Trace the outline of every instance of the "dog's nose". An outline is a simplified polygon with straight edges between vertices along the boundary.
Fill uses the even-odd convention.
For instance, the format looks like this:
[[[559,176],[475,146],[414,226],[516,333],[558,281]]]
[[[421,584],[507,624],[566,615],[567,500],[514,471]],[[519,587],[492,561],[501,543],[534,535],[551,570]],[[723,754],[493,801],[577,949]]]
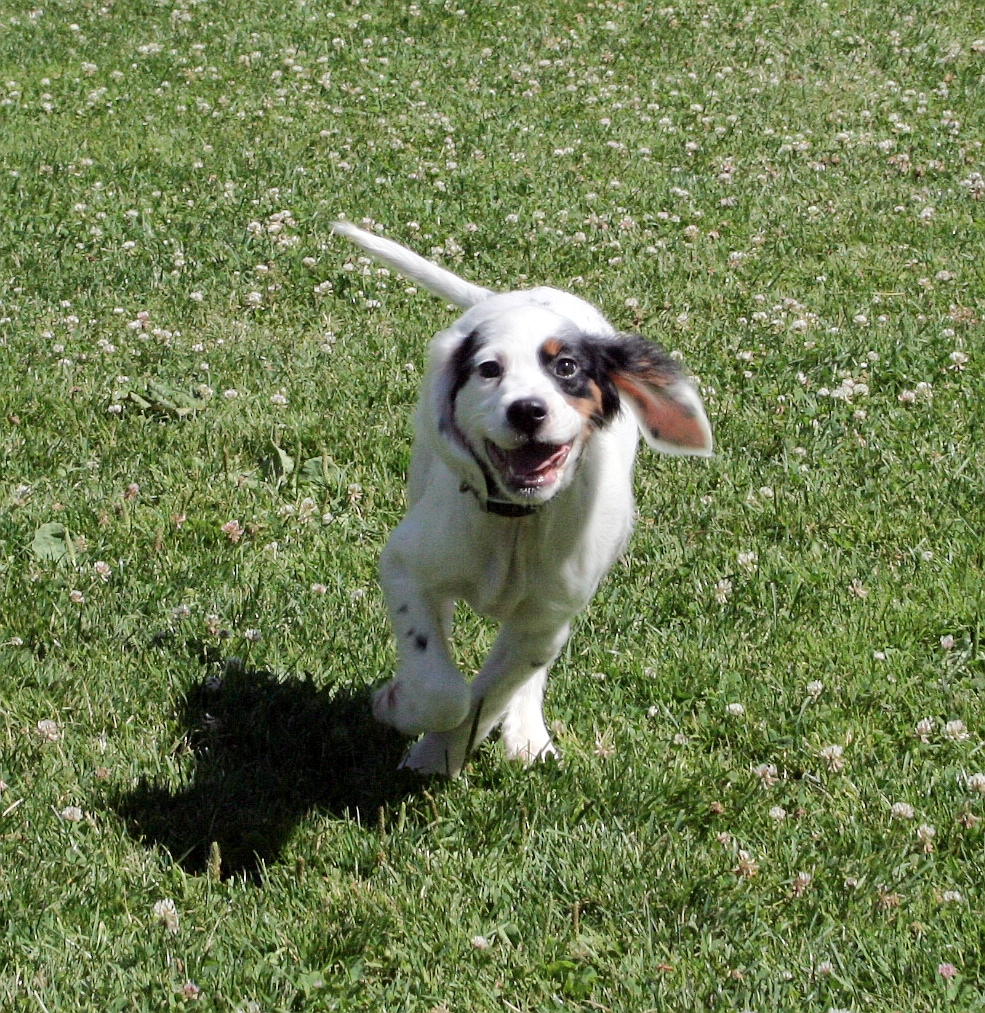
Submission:
[[[533,436],[536,431],[540,428],[547,416],[548,412],[546,403],[538,398],[524,398],[513,402],[507,409],[507,420],[513,428],[529,436]]]

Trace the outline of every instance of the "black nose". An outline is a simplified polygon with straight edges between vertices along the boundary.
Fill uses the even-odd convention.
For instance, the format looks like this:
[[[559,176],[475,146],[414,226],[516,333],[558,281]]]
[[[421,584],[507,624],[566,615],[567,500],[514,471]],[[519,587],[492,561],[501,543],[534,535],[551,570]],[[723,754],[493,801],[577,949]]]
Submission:
[[[506,415],[509,423],[513,428],[529,436],[533,436],[543,423],[548,413],[547,405],[540,398],[524,398],[514,402],[508,407]]]

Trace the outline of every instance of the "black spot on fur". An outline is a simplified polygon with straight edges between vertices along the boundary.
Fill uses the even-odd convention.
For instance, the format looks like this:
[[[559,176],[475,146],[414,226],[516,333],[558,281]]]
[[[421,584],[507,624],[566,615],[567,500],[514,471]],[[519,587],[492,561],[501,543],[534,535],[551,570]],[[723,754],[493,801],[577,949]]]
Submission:
[[[409,606],[406,602],[397,609],[398,614],[406,614],[409,610]]]
[[[539,668],[543,666],[545,662],[537,660],[534,660],[530,662],[531,667],[535,668]]]
[[[428,638],[423,635],[417,635],[415,638],[414,645],[417,650],[422,651],[426,651],[428,644]]]

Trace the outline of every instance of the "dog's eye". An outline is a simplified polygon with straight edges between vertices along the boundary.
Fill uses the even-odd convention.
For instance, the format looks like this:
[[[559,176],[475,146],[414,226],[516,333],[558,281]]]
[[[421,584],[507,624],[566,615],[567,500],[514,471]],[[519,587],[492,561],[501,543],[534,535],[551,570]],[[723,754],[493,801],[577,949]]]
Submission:
[[[554,365],[554,371],[556,375],[562,378],[569,378],[573,376],[578,372],[579,368],[577,361],[569,357],[562,357],[557,360]]]
[[[496,360],[489,360],[479,363],[476,370],[479,376],[485,379],[491,379],[496,378],[502,375],[502,367]]]

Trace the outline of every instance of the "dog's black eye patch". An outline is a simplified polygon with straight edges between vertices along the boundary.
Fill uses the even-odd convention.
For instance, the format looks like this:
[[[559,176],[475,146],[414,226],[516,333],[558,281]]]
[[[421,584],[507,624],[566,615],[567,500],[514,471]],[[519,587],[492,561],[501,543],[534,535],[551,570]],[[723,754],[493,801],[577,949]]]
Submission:
[[[620,403],[618,393],[608,374],[608,364],[598,348],[598,342],[589,337],[581,337],[571,340],[552,338],[544,342],[540,350],[541,366],[554,381],[562,392],[589,420],[594,427],[602,426],[618,413]]]

